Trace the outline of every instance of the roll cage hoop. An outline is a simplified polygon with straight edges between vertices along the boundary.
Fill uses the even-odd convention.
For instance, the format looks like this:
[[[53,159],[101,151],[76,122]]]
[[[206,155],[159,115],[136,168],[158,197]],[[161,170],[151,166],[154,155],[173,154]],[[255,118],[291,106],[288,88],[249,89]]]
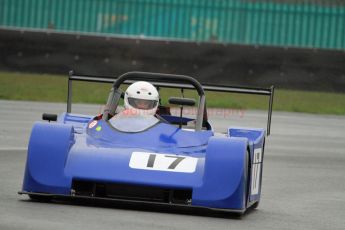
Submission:
[[[119,87],[126,81],[137,81],[139,80],[148,81],[154,84],[157,83],[169,83],[188,84],[193,86],[197,91],[199,96],[199,100],[197,113],[195,127],[196,132],[202,129],[204,111],[205,109],[205,94],[202,85],[198,81],[193,78],[189,76],[158,73],[140,72],[128,72],[118,77],[114,83],[110,93],[108,99],[107,103],[103,112],[103,119],[108,120],[110,116],[108,115],[114,115],[120,99],[122,92]]]

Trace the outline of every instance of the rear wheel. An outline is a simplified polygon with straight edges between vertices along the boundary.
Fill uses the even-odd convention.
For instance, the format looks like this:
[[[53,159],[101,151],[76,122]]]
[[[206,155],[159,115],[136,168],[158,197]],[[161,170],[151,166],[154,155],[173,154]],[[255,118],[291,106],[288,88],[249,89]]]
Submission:
[[[260,201],[258,201],[252,205],[253,210],[254,209],[258,208]]]

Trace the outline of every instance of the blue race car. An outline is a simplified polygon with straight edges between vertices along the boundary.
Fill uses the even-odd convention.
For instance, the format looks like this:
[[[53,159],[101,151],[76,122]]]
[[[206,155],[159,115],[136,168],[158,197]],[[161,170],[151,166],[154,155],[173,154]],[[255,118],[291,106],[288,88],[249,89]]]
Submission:
[[[71,71],[69,76],[67,112],[60,115],[44,114],[42,119],[50,122],[36,122],[31,132],[22,191],[18,194],[26,194],[35,200],[48,200],[62,198],[76,198],[119,201],[201,208],[243,213],[250,207],[256,208],[260,202],[265,138],[269,134],[271,119],[274,87],[267,89],[202,85],[196,80],[189,76],[139,72],[131,72],[124,74],[116,79],[112,78],[77,75]],[[267,130],[260,128],[227,128],[227,133],[216,133],[207,119],[205,91],[258,94],[269,96],[269,105]],[[158,88],[172,88],[194,90],[198,96],[196,118],[184,117],[182,108],[196,104],[194,99],[182,97],[169,98],[169,102],[181,108],[181,116],[174,116],[169,113],[169,108],[162,105],[155,116],[158,120],[146,122],[140,116],[129,121],[124,119],[117,123],[112,122],[112,117],[117,114],[123,93],[120,86],[137,81],[148,81]],[[72,81],[104,82],[113,83],[105,109],[100,116],[79,115],[71,113]]]

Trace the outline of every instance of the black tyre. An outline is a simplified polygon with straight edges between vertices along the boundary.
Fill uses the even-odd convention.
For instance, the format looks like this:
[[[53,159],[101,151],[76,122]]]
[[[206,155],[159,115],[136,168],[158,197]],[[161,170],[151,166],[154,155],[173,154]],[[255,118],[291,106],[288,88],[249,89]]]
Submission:
[[[252,205],[253,210],[254,209],[258,208],[260,202],[259,201],[257,202]]]
[[[47,196],[37,195],[29,194],[30,199],[34,201],[43,202],[49,202],[53,199],[52,198],[51,196]]]

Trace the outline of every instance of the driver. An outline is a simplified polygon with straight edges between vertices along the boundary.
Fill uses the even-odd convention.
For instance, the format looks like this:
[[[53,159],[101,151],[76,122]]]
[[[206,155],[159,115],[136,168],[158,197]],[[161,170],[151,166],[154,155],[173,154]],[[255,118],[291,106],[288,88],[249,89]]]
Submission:
[[[159,102],[159,96],[158,92],[155,87],[151,84],[147,82],[143,81],[139,81],[130,85],[127,89],[124,96],[124,104],[125,110],[117,114],[109,120],[112,126],[118,130],[125,132],[139,132],[153,126],[159,122],[158,118],[155,117]]]
[[[157,110],[159,102],[159,94],[157,90],[151,83],[143,81],[139,81],[130,85],[127,89],[124,96],[124,105],[125,109],[124,113],[128,115],[138,116],[154,116]]]

